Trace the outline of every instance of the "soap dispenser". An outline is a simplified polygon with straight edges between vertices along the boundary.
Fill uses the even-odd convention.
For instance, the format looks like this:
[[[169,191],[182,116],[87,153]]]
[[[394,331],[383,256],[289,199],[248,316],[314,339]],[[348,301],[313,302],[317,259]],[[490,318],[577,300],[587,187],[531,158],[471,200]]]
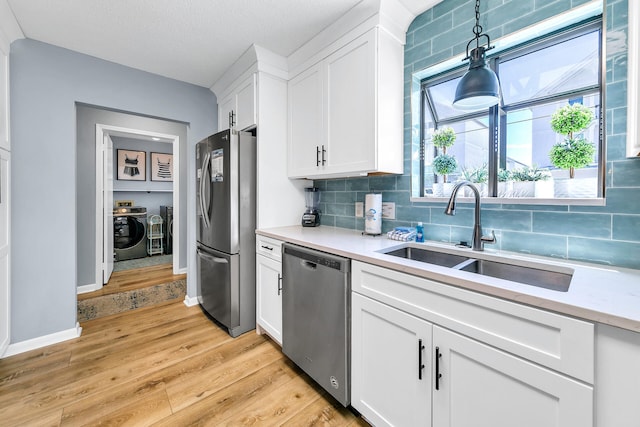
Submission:
[[[424,242],[424,232],[423,223],[419,221],[416,227],[416,242]]]

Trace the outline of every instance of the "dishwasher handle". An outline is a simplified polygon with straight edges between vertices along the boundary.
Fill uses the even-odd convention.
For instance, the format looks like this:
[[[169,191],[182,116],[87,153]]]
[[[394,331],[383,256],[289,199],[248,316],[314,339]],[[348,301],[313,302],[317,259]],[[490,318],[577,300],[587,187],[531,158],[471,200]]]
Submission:
[[[283,246],[283,255],[289,255],[300,260],[303,267],[309,269],[314,270],[320,267],[337,270],[343,273],[349,273],[350,269],[350,259],[327,253],[286,243]]]
[[[316,270],[318,265],[315,263],[302,259],[300,259],[300,263],[302,267],[311,270]]]

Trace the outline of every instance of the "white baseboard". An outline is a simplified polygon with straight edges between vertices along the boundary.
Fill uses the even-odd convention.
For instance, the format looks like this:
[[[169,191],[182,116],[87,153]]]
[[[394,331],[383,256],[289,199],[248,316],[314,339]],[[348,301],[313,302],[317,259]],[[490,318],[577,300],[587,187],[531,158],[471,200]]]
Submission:
[[[61,342],[80,337],[83,328],[76,322],[76,327],[66,330],[16,343],[10,344],[2,356],[3,358],[26,352]]]
[[[88,284],[86,285],[82,285],[77,287],[77,294],[81,294],[91,292],[102,289],[103,285],[92,284]]]
[[[185,295],[184,304],[188,307],[190,307],[195,306],[199,304],[198,298],[196,297],[190,297],[187,295]]]

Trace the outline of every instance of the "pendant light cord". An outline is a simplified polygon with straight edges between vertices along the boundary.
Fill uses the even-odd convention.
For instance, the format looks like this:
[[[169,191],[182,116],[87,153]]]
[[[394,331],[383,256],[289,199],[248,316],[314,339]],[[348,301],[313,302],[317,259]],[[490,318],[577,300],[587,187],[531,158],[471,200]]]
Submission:
[[[475,5],[475,25],[472,31],[475,37],[467,43],[466,53],[466,57],[462,60],[466,60],[470,58],[469,48],[475,40],[476,46],[475,50],[481,48],[480,40],[481,36],[486,38],[486,46],[483,51],[487,51],[493,48],[495,46],[491,46],[490,38],[487,34],[483,34],[483,28],[480,24],[480,0],[476,0]]]
[[[482,33],[483,29],[481,25],[480,24],[480,0],[476,0],[475,13],[475,18],[476,22],[473,31],[476,41],[476,47],[479,47],[479,40],[480,36]]]

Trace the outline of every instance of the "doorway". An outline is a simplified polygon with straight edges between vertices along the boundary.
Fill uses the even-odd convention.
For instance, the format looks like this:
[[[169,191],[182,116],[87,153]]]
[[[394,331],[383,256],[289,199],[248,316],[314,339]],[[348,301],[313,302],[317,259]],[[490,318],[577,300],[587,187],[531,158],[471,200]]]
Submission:
[[[180,139],[178,135],[167,134],[138,129],[100,124],[96,124],[95,142],[96,146],[96,214],[95,225],[96,235],[95,284],[80,286],[77,293],[89,292],[101,289],[108,281],[114,269],[114,190],[122,190],[115,194],[134,195],[151,194],[155,191],[171,191],[171,206],[179,206],[180,194],[180,175],[179,171]],[[180,242],[180,208],[172,211],[172,240]],[[135,141],[159,144],[169,144],[172,149],[155,152],[148,150],[140,150]],[[178,274],[180,263],[180,252],[175,250],[172,254],[172,269],[174,274]],[[129,141],[131,147],[119,148],[114,140]],[[127,151],[124,158],[126,163],[124,167],[118,163],[121,151]],[[167,158],[171,160],[173,168],[169,175],[166,168]],[[164,190],[158,190],[157,184],[165,185]],[[120,188],[113,188],[116,181],[120,184]],[[121,200],[126,207],[128,200]],[[156,161],[160,168],[154,167]],[[153,181],[154,173],[157,179]]]

